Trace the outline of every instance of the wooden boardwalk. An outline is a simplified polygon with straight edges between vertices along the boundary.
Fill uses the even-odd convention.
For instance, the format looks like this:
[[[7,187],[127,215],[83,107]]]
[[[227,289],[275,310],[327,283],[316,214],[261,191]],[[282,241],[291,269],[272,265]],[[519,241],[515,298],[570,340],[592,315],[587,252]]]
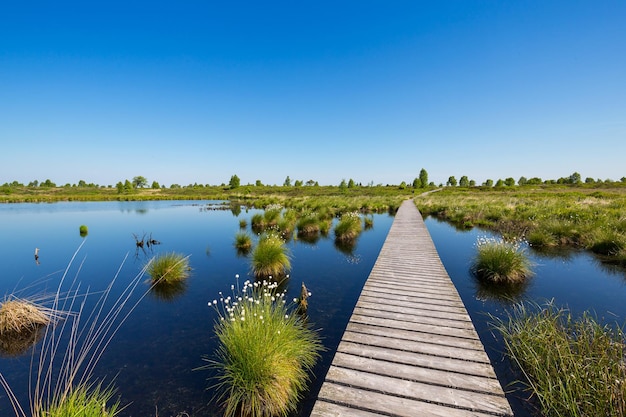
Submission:
[[[376,262],[362,291],[312,411],[311,417],[433,416],[450,417],[481,416],[513,416],[512,411],[466,310],[440,259],[421,216],[410,199],[401,205]]]

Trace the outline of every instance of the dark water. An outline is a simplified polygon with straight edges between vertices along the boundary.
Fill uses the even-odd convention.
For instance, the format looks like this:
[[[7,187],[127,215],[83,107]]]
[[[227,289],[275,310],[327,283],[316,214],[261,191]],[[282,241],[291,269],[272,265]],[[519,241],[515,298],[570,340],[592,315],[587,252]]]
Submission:
[[[139,303],[107,348],[95,371],[95,377],[113,378],[123,403],[128,404],[123,416],[155,416],[166,417],[185,412],[194,417],[218,415],[210,402],[212,395],[207,371],[193,370],[204,364],[201,357],[212,354],[216,346],[212,328],[217,314],[206,304],[235,284],[237,273],[241,284],[248,277],[249,259],[238,256],[233,244],[241,218],[249,222],[256,210],[242,211],[237,217],[230,210],[212,210],[214,202],[106,202],[0,205],[0,295],[17,293],[23,296],[39,296],[54,293],[67,267],[66,288],[76,279],[81,291],[102,291],[118,275],[112,295],[119,294],[154,254],[173,251],[190,256],[192,274],[182,292],[165,298],[149,293]],[[307,416],[364,283],[381,248],[393,219],[386,215],[373,215],[374,227],[364,231],[352,251],[338,250],[331,236],[309,243],[294,238],[287,243],[292,255],[292,269],[287,283],[288,299],[297,297],[303,281],[312,293],[309,303],[309,319],[320,332],[326,351],[316,368],[311,389],[298,414]],[[18,356],[0,358],[0,369],[19,398],[26,404],[31,352]],[[137,251],[133,234],[139,238],[151,236],[161,244]],[[0,390],[0,416],[12,415],[7,397]],[[141,297],[149,287],[146,276],[134,293],[130,305]],[[83,239],[78,232],[81,224],[88,225],[88,235]],[[69,261],[82,243],[83,245],[69,268]],[[88,298],[87,309],[94,304],[96,297]],[[35,248],[39,248],[38,264],[34,258]]]
[[[489,314],[502,318],[511,307],[511,301],[506,297],[514,297],[514,302],[527,301],[543,304],[553,299],[556,306],[568,308],[576,316],[587,310],[594,312],[598,318],[607,323],[617,323],[622,326],[626,321],[626,275],[623,270],[615,270],[601,264],[591,254],[580,252],[570,252],[548,255],[542,254],[529,250],[530,259],[535,265],[533,269],[535,274],[528,284],[518,292],[502,294],[480,285],[472,276],[469,271],[471,260],[475,253],[475,244],[478,236],[491,236],[485,232],[475,229],[467,231],[456,230],[448,224],[428,217],[426,224],[438,251],[441,259],[457,289],[471,317],[501,382],[505,386],[521,376],[514,373],[502,353],[503,346],[489,328]],[[532,408],[520,392],[507,395],[517,417],[532,416]]]

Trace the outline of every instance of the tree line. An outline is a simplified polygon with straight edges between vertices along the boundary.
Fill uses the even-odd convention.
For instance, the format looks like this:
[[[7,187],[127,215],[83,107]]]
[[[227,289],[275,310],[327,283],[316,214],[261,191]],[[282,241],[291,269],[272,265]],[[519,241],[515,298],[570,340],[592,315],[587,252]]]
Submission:
[[[513,186],[561,184],[569,185],[596,184],[626,184],[626,177],[622,177],[618,182],[608,179],[603,180],[598,178],[587,177],[583,180],[581,174],[574,172],[570,176],[544,180],[538,177],[529,178],[522,176],[517,180],[511,177],[496,180],[488,179],[479,185],[486,187],[509,187]],[[445,184],[436,184],[429,180],[428,172],[423,167],[410,184],[406,181],[402,181],[399,185],[388,184],[385,186],[397,186],[401,189],[410,188],[415,189],[441,187],[474,187],[478,185],[476,181],[463,174],[457,181],[456,175],[450,176]],[[130,180],[118,181],[114,187],[120,193],[127,193],[146,188],[157,189],[168,188],[156,181],[149,182],[146,177],[140,175],[134,177]],[[54,188],[58,185],[49,179],[43,181],[34,180],[25,185],[17,181],[7,182],[2,185],[3,188],[19,187],[40,188]],[[312,179],[306,181],[300,180],[293,181],[288,175],[281,186],[288,187],[314,187],[319,186],[319,182]],[[88,183],[84,180],[80,180],[75,184],[64,184],[62,188],[114,188],[110,185],[104,186],[92,183]],[[347,180],[343,178],[337,186],[341,189],[363,187],[363,183],[357,183],[351,178]],[[230,177],[229,182],[220,184],[219,186],[234,189],[242,185],[239,177],[235,174]],[[195,183],[184,186],[174,183],[169,186],[169,189],[213,187],[213,185]],[[265,186],[260,179],[253,184],[246,185],[261,187]],[[364,186],[374,187],[373,181]],[[383,183],[375,186],[383,187]]]

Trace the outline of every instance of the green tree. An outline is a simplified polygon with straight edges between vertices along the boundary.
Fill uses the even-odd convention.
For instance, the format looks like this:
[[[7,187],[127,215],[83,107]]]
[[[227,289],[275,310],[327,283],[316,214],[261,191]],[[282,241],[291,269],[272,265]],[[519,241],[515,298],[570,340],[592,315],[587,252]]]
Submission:
[[[342,179],[339,185],[339,188],[342,190],[347,188],[347,183],[345,179]]]
[[[255,183],[255,186],[259,187],[263,186],[262,182],[260,182],[262,181],[257,179]]]
[[[294,184],[295,187],[301,187],[303,185],[303,181],[301,180],[296,180]]]
[[[582,182],[581,177],[581,175],[577,172],[575,172],[569,176],[568,181],[571,184],[579,184]]]
[[[45,187],[56,187],[56,184],[49,179],[46,179],[45,181],[40,184],[40,186]]]
[[[286,186],[287,187],[291,186],[291,180],[289,176],[287,176],[283,184],[283,186]]]
[[[153,189],[159,189],[161,188],[158,182],[157,181],[153,181],[151,187]]]
[[[492,179],[487,179],[483,184],[484,186],[489,187],[493,187],[494,182],[493,181]]]
[[[229,187],[232,189],[238,188],[240,185],[240,178],[236,175],[232,175],[229,182]]]
[[[455,177],[456,176],[450,176],[446,184],[447,186],[451,186],[453,187],[457,186],[457,181]]]
[[[355,187],[355,183],[353,179],[351,177],[348,182],[348,188],[353,188]]]
[[[459,182],[459,186],[462,187],[469,187],[469,178],[465,175],[464,175],[460,178]]]
[[[504,184],[507,186],[513,186],[515,185],[515,181],[514,178],[510,177],[509,177],[505,179]]]
[[[124,192],[131,192],[134,188],[132,183],[131,183],[127,178],[124,183]]]
[[[86,183],[84,180],[79,180],[78,185],[78,187],[86,187],[87,184]]]
[[[316,183],[317,182],[311,179],[307,181],[306,184],[308,186],[314,186]]]
[[[427,171],[423,168],[420,170],[419,177],[421,184],[422,189],[428,185],[428,175]]]
[[[124,185],[120,180],[116,185],[117,192],[120,194],[124,192]]]
[[[527,178],[523,176],[521,176],[518,180],[518,185],[523,186],[527,184],[528,182]]]
[[[420,179],[419,178],[415,178],[413,181],[412,187],[415,189],[420,188],[422,188],[422,184]]]
[[[143,188],[148,185],[147,184],[148,182],[146,178],[142,176],[135,176],[132,181],[133,186],[136,188]]]

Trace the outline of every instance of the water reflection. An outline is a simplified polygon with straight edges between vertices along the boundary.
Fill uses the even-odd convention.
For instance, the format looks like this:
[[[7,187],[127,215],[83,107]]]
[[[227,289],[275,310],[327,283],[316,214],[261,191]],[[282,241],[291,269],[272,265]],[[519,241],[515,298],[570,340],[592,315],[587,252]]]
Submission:
[[[517,303],[522,300],[525,293],[528,289],[530,285],[530,278],[518,283],[508,283],[504,282],[496,283],[480,279],[473,275],[473,282],[476,299],[482,301],[493,301],[503,305],[508,306]]]
[[[171,282],[163,281],[153,284],[150,289],[150,294],[155,298],[159,300],[170,302],[174,300],[184,294],[187,289],[187,284],[186,280],[180,280]]]
[[[25,353],[42,339],[45,333],[45,325],[34,325],[33,327],[19,331],[6,331],[0,333],[0,356],[11,357],[19,356]]]

